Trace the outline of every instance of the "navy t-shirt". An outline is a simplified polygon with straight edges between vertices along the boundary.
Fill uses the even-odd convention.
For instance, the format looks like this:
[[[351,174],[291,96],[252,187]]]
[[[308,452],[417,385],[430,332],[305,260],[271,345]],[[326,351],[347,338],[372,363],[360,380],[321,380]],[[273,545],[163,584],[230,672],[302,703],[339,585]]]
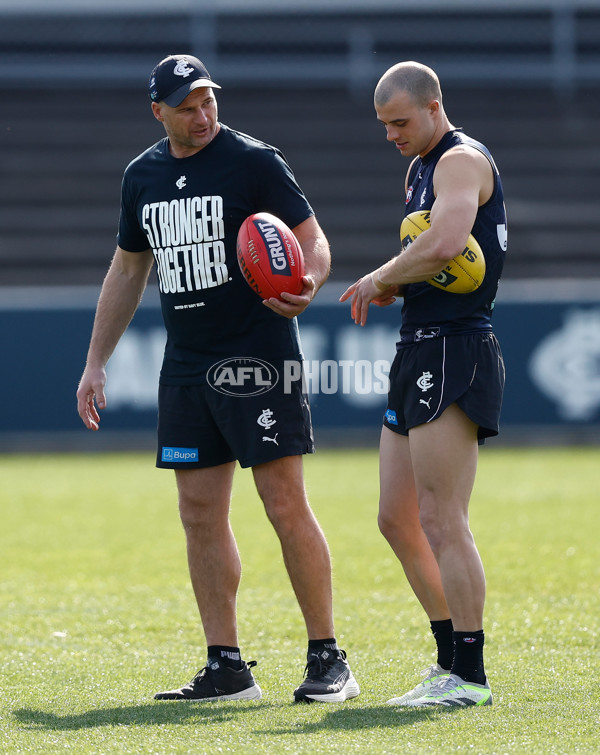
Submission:
[[[405,215],[421,210],[430,210],[435,200],[433,184],[433,175],[439,159],[448,149],[461,144],[470,145],[483,153],[490,162],[494,175],[494,188],[491,198],[479,208],[471,233],[478,242],[484,254],[486,265],[484,280],[476,290],[467,294],[457,294],[439,289],[425,282],[406,285],[402,313],[401,341],[411,341],[417,329],[430,329],[441,335],[457,333],[472,333],[484,330],[491,330],[491,315],[500,277],[502,272],[507,246],[507,223],[502,185],[498,170],[491,155],[485,146],[465,135],[459,130],[451,130],[445,134],[439,143],[425,157],[416,159],[412,165],[408,177]]]
[[[270,212],[292,228],[309,218],[313,212],[283,155],[275,148],[221,124],[219,132],[205,148],[188,158],[174,158],[170,152],[166,137],[132,161],[125,171],[122,184],[118,245],[127,252],[153,251],[157,270],[162,312],[167,332],[167,341],[160,380],[162,384],[202,384],[210,366],[226,357],[295,358],[300,354],[297,323],[270,311],[247,283],[239,269],[236,253],[237,232],[245,218],[256,212]]]

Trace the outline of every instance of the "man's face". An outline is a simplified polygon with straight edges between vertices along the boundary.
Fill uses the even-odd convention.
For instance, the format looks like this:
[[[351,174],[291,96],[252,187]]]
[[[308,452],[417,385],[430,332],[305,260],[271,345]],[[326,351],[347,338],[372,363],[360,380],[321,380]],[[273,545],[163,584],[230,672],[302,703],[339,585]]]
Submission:
[[[216,135],[219,129],[217,103],[212,88],[208,87],[199,87],[191,92],[179,106],[172,108],[163,103],[152,103],[152,109],[155,116],[163,125],[169,138],[173,154],[177,157],[189,157],[208,145]]]
[[[398,89],[384,105],[376,106],[377,119],[385,126],[388,141],[394,142],[402,155],[408,157],[423,156],[434,146],[433,142],[437,124],[437,116],[440,107],[436,99],[424,107],[417,105],[408,92]]]

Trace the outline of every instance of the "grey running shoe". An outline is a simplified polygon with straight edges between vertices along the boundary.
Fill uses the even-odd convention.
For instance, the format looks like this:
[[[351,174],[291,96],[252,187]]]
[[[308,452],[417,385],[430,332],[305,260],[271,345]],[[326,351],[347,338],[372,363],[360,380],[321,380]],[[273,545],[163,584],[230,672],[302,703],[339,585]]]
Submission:
[[[395,697],[388,700],[386,704],[402,706],[405,705],[410,701],[421,697],[427,693],[438,680],[449,675],[450,671],[444,669],[437,663],[421,672],[423,678],[421,682],[410,691],[399,697]]]
[[[432,707],[436,706],[453,707],[482,706],[492,705],[493,700],[490,686],[488,681],[483,685],[468,682],[456,675],[452,674],[446,677],[442,677],[422,696],[406,703],[408,707]]]

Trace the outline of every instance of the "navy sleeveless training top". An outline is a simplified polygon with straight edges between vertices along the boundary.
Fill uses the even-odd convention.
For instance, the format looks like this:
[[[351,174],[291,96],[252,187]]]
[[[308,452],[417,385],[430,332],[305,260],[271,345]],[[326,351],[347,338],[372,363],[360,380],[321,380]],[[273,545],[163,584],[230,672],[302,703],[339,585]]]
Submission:
[[[468,294],[449,293],[424,282],[409,284],[405,288],[400,335],[402,343],[417,340],[415,333],[425,332],[434,335],[443,335],[491,331],[491,315],[507,249],[507,223],[502,186],[498,170],[490,153],[484,145],[470,138],[459,130],[451,130],[445,134],[436,147],[424,156],[415,160],[409,172],[405,215],[420,210],[430,210],[434,203],[433,175],[439,159],[448,150],[457,145],[464,144],[471,146],[483,153],[491,164],[494,174],[494,187],[492,195],[486,203],[479,207],[471,233],[479,243],[486,259],[486,272],[482,283],[479,288]]]

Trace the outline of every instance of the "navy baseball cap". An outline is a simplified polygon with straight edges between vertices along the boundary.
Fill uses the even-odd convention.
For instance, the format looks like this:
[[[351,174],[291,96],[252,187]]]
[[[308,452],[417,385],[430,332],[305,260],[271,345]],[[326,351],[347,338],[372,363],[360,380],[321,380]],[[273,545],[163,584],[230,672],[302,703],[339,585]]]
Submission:
[[[200,87],[208,87],[220,89],[221,87],[212,81],[209,73],[203,63],[196,57],[184,54],[168,56],[157,64],[150,75],[149,86],[149,97],[154,102],[164,101],[169,107],[177,107],[189,94],[194,89]]]

